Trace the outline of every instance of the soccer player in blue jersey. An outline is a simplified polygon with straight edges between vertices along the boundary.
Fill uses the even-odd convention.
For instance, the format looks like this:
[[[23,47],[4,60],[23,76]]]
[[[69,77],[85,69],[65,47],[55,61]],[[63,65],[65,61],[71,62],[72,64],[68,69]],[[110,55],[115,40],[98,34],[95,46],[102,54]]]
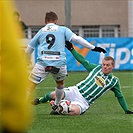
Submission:
[[[90,72],[86,79],[80,82],[74,86],[69,87],[64,89],[64,93],[63,97],[65,100],[69,100],[72,104],[72,108],[70,111],[69,115],[79,115],[85,112],[94,102],[94,101],[100,97],[109,90],[113,91],[118,100],[119,103],[126,114],[133,114],[133,112],[128,109],[128,106],[124,97],[122,93],[120,85],[119,80],[117,77],[113,76],[112,71],[114,67],[114,60],[112,57],[108,56],[104,58],[102,62],[102,66],[100,65],[93,64],[91,63],[82,56],[82,55],[75,51],[71,43],[70,42],[66,42],[66,46],[71,52],[78,62],[79,62]],[[44,97],[40,98],[36,98],[33,102],[34,105],[41,104],[39,103],[44,103],[48,101],[53,100],[56,98],[55,91],[47,93]],[[58,112],[55,113],[58,114]]]
[[[45,22],[46,26],[45,26],[38,31],[38,32],[33,38],[28,46],[26,50],[26,54],[30,56],[37,46],[38,48],[38,55],[37,62],[32,70],[29,78],[31,82],[29,87],[28,89],[27,96],[28,98],[30,94],[33,89],[46,78],[49,73],[51,73],[57,85],[55,90],[56,94],[55,104],[53,105],[52,109],[55,110],[58,108],[58,105],[60,101],[64,91],[64,80],[67,74],[66,63],[65,43],[65,41],[69,41],[71,42],[73,41],[82,45],[85,47],[89,48],[93,51],[100,52],[106,52],[103,48],[99,47],[96,47],[92,45],[84,39],[82,37],[78,36],[71,31],[71,30],[64,26],[60,26],[56,24],[58,19],[58,17],[55,13],[50,11],[51,12],[47,12],[45,18]]]

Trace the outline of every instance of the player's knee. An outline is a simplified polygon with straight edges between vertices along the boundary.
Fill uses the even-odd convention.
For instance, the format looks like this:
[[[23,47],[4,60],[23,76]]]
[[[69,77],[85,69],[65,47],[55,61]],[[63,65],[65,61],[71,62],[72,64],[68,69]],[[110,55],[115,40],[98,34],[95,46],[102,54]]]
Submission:
[[[51,99],[55,100],[56,98],[56,94],[54,90],[50,95]]]
[[[75,116],[76,115],[80,115],[80,113],[76,110],[74,111],[70,111],[69,115]]]
[[[74,105],[72,105],[72,108],[69,114],[70,115],[80,115],[81,111],[82,110],[78,107],[80,106]]]

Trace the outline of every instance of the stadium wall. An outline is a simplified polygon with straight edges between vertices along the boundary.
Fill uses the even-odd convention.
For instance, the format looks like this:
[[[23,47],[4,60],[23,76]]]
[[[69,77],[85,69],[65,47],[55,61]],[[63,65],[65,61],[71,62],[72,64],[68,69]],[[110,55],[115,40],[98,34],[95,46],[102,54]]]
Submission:
[[[112,0],[83,0],[70,0],[71,4],[71,11],[69,15],[70,23],[71,21],[71,26],[86,26],[91,25],[89,26],[96,25],[118,25],[120,26],[120,30],[127,32],[129,27],[128,24],[128,1],[130,0],[116,0],[110,1]],[[65,0],[20,0],[16,0],[16,6],[18,11],[20,12],[21,18],[28,26],[41,26],[45,25],[44,22],[44,16],[46,12],[50,11],[54,11],[58,14],[59,20],[58,19],[58,24],[63,25],[65,25],[66,12],[65,11]],[[125,36],[123,35],[122,35],[120,36]]]

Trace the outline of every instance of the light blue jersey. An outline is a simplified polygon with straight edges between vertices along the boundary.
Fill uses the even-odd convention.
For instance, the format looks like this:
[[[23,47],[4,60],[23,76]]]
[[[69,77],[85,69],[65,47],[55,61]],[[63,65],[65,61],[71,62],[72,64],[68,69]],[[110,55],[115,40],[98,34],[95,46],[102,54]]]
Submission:
[[[47,66],[62,66],[66,65],[66,60],[65,45],[65,41],[69,41],[74,34],[71,30],[66,27],[57,25],[52,23],[50,23],[45,26],[46,27],[41,28],[35,36],[34,36],[29,45],[33,48],[37,47],[38,45],[38,56],[37,61],[40,65]]]

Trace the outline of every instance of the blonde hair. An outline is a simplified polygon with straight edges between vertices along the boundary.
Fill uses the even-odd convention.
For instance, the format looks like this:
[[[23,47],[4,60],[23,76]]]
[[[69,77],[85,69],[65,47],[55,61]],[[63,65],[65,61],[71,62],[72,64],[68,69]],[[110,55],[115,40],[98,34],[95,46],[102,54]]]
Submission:
[[[107,56],[103,59],[107,61],[110,60],[112,61],[112,65],[116,64],[115,63],[114,58],[110,56]]]

